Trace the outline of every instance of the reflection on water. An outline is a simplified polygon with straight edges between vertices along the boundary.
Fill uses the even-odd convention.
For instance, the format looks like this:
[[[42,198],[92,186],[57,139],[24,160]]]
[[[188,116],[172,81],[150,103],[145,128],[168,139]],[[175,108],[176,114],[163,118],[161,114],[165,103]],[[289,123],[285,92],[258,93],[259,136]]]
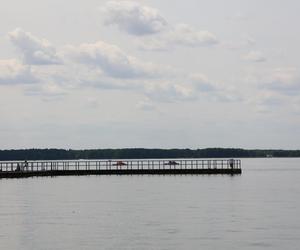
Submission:
[[[297,249],[300,242],[300,220],[298,214],[300,191],[300,159],[283,159],[270,158],[266,159],[243,159],[243,174],[238,176],[93,176],[16,179],[0,179],[0,249],[140,249],[283,249]]]

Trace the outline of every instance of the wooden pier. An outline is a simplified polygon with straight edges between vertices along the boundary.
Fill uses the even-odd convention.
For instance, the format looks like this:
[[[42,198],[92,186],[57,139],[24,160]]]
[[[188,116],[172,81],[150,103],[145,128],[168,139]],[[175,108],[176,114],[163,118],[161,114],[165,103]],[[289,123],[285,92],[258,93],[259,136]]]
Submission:
[[[0,178],[19,178],[39,176],[55,176],[78,175],[179,175],[193,174],[196,175],[205,174],[209,175],[222,174],[236,175],[242,173],[241,164],[241,160],[237,159],[182,159],[160,160],[145,159],[143,160],[82,160],[38,161],[16,161],[0,162]]]

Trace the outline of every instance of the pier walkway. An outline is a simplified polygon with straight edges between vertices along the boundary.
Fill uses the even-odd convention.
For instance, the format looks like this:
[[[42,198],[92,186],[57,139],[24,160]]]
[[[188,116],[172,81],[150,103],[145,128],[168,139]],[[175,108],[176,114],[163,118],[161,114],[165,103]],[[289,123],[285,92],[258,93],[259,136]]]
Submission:
[[[176,159],[164,160],[144,159],[142,160],[69,160],[47,161],[14,161],[0,162],[0,178],[18,178],[38,176],[52,176],[75,175],[146,175],[174,175],[178,174],[182,175],[189,174],[228,174],[233,175],[242,173],[241,164],[241,160],[237,159]]]

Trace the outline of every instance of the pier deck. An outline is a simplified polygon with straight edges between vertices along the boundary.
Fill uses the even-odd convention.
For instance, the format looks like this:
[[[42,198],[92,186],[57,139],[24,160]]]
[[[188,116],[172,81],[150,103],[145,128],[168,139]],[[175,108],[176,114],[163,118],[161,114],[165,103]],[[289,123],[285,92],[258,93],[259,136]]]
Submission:
[[[241,160],[237,159],[200,159],[184,159],[156,160],[149,159],[145,160],[88,160],[44,161],[16,161],[0,162],[0,178],[19,178],[39,176],[53,176],[76,175],[146,175],[170,175],[201,174],[226,174],[233,175],[242,173],[241,164]]]

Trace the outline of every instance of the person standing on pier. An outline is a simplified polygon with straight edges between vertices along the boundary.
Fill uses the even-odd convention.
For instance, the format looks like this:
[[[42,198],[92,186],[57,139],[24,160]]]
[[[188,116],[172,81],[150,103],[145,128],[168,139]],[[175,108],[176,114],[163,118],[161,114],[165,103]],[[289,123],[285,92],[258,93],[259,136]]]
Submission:
[[[23,171],[24,170],[28,170],[28,164],[27,160],[25,160],[24,165]]]
[[[18,162],[17,165],[15,172],[16,170],[17,172],[21,170],[20,164]]]
[[[234,159],[229,159],[229,165],[232,170],[234,167]]]

